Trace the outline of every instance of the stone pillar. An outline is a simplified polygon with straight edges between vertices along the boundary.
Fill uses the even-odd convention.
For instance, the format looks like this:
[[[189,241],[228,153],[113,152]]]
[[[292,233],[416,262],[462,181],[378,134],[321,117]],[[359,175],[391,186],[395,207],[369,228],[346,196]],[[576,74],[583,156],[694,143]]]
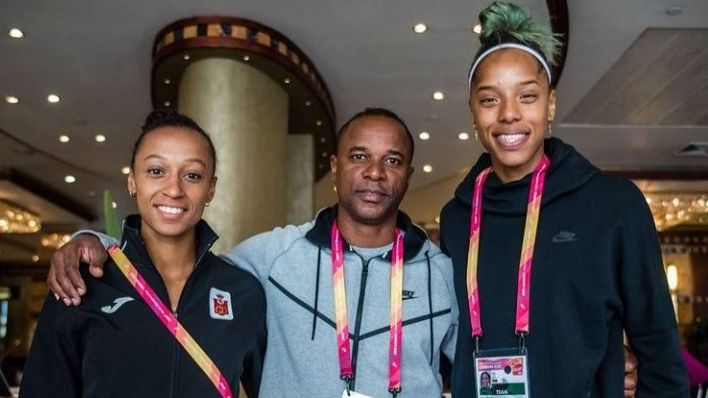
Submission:
[[[195,119],[211,136],[216,147],[218,180],[215,199],[205,213],[205,218],[221,237],[213,250],[217,253],[224,252],[246,238],[285,223],[287,198],[288,95],[281,86],[264,73],[245,63],[229,59],[214,58],[195,61],[185,68],[179,87],[179,111]]]
[[[288,139],[288,155],[287,178],[288,182],[287,187],[287,195],[288,199],[286,221],[289,224],[299,224],[308,221],[313,217],[314,203],[314,193],[315,171],[312,166],[314,161],[314,144],[312,135],[291,135]]]

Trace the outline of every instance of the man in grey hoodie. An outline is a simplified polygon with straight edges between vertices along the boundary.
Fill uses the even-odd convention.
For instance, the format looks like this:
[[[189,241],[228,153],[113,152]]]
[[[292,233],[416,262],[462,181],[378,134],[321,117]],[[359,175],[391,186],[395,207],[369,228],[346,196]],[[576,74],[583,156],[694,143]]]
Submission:
[[[398,207],[406,191],[413,170],[411,164],[415,143],[405,123],[395,113],[379,108],[369,108],[351,117],[337,133],[337,153],[330,158],[332,176],[339,204],[320,211],[315,220],[299,226],[289,226],[253,236],[223,256],[227,261],[252,273],[263,283],[267,298],[268,344],[260,392],[260,397],[334,397],[350,395],[356,397],[441,397],[442,387],[439,365],[441,352],[452,358],[458,316],[450,261]],[[76,271],[78,259],[91,263],[90,272],[99,277],[106,252],[91,235],[82,235],[69,243],[54,256],[48,280],[53,291],[66,302],[78,303],[85,288]],[[340,316],[335,313],[335,291],[338,287],[333,256],[338,247],[333,240],[335,229],[341,238],[343,289],[337,290]],[[396,245],[402,245],[403,282],[395,296],[391,286]],[[396,333],[389,333],[392,321],[401,312],[402,344],[398,350]],[[99,235],[104,246],[111,243],[106,236]],[[338,343],[338,329],[344,340]]]

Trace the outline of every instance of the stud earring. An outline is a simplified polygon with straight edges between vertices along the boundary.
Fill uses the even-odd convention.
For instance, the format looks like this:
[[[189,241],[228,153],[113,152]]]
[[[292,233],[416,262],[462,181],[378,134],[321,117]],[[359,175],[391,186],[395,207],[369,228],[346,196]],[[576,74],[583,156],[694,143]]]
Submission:
[[[210,206],[210,202],[205,202],[205,207],[209,207]]]

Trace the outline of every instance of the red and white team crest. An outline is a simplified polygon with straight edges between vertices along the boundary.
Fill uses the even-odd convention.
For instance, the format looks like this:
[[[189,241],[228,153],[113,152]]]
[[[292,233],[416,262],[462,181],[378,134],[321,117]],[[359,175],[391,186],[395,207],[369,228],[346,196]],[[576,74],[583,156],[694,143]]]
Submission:
[[[215,288],[211,288],[210,291],[209,303],[210,315],[213,319],[226,320],[233,320],[233,311],[232,307],[231,296],[229,292],[223,291]]]

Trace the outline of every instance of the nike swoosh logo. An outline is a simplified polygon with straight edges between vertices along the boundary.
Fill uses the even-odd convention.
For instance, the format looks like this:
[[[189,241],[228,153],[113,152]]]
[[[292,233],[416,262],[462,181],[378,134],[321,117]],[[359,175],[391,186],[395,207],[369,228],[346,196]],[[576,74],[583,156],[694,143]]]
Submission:
[[[576,236],[576,234],[572,232],[563,231],[558,234],[554,236],[553,235],[552,242],[555,243],[561,243],[568,242],[577,241]]]
[[[105,313],[110,314],[114,313],[121,307],[126,303],[134,300],[134,298],[130,297],[121,297],[114,300],[114,304],[111,306],[107,306],[101,307],[101,311]]]

